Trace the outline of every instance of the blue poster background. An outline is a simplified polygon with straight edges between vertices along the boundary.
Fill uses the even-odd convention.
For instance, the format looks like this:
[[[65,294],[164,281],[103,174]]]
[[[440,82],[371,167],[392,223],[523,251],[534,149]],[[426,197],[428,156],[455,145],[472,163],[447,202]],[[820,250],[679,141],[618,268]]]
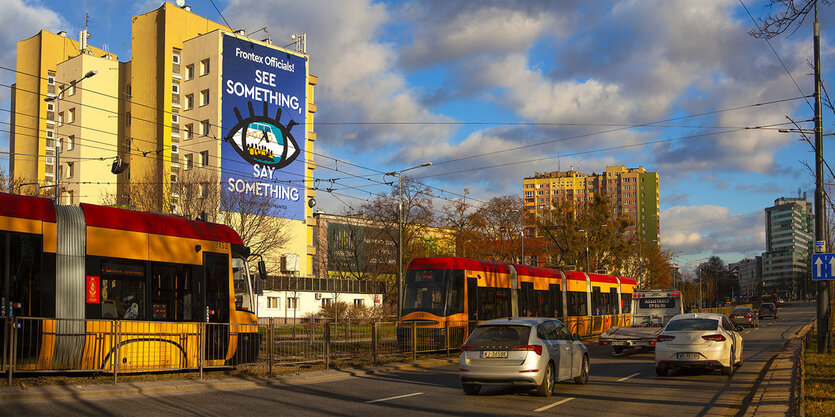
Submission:
[[[264,198],[270,202],[270,216],[304,221],[305,187],[305,154],[307,62],[305,58],[250,42],[230,35],[223,35],[221,112],[223,140],[221,146],[221,188],[224,193],[244,193],[250,198]]]

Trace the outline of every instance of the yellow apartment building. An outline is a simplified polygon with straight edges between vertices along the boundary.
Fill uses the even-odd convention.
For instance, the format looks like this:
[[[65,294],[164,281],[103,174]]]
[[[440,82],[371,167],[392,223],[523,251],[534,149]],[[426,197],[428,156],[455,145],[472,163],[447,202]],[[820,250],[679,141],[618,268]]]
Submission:
[[[624,166],[610,166],[602,173],[584,174],[574,170],[539,173],[523,179],[523,195],[526,213],[539,218],[549,211],[553,204],[559,201],[590,202],[597,195],[604,195],[609,199],[612,205],[613,214],[627,216],[633,224],[626,233],[639,235],[647,243],[660,244],[660,200],[658,174],[654,172],[647,172],[643,167],[631,168]]]

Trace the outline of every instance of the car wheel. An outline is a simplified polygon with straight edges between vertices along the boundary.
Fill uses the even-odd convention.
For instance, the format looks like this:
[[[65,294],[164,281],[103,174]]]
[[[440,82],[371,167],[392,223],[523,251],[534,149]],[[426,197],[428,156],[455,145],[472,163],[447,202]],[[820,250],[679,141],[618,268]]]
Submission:
[[[537,388],[537,395],[540,396],[546,397],[551,395],[553,391],[555,383],[555,376],[554,367],[553,363],[549,362],[546,368],[544,377],[540,384]]]
[[[589,357],[586,355],[584,355],[583,358],[580,375],[574,378],[574,382],[577,384],[587,384],[589,377]]]
[[[735,350],[731,349],[729,360],[729,365],[731,366],[725,367],[723,366],[721,369],[721,373],[724,375],[732,375],[734,371],[734,366],[735,356],[734,351]]]
[[[656,366],[655,368],[657,376],[664,377],[668,375],[669,374],[669,370],[667,367],[663,366]]]
[[[464,383],[462,386],[463,392],[467,395],[474,395],[478,394],[481,388],[480,384]]]
[[[614,347],[613,349],[615,354],[619,354],[623,352],[624,348],[622,347]]]

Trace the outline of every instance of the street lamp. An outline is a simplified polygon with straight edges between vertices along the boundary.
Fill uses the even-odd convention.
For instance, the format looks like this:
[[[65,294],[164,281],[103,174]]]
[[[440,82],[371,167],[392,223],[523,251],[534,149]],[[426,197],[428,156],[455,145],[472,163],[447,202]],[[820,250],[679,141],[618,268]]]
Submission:
[[[55,169],[54,173],[55,179],[55,183],[54,200],[56,205],[60,203],[60,188],[59,184],[61,175],[60,174],[60,154],[62,150],[61,142],[59,132],[59,128],[63,121],[61,120],[56,124],[55,133],[57,144],[55,154]],[[72,88],[85,79],[89,78],[97,74],[97,70],[90,70],[83,77],[77,80],[70,82],[70,84],[61,89],[57,95],[45,97],[43,101],[48,102],[55,101],[55,114],[60,115],[60,100],[62,100],[64,92],[69,89]]]
[[[398,317],[400,317],[402,312],[403,290],[403,238],[402,234],[403,230],[402,211],[403,206],[402,185],[402,173],[415,169],[432,165],[431,161],[422,163],[422,164],[401,170],[388,172],[383,174],[392,176],[397,175],[399,184],[398,191],[399,196],[398,201],[398,226],[399,230],[398,247],[398,274],[397,278],[398,296]]]
[[[576,231],[581,232],[583,232],[585,236],[586,240],[586,273],[590,272],[589,251],[589,247],[590,245],[589,240],[588,231],[584,229],[579,229]],[[599,226],[602,228],[607,226],[607,224],[603,224]]]

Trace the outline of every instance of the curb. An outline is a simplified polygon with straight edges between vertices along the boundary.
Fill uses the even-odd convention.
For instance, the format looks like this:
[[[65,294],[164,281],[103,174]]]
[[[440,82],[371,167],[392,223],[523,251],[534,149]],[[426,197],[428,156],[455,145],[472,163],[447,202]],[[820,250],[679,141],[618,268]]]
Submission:
[[[437,366],[457,362],[457,359],[444,359],[430,360],[413,363],[400,363],[370,368],[350,368],[311,372],[307,374],[279,377],[249,378],[229,378],[217,381],[183,380],[176,381],[125,383],[78,386],[44,386],[30,387],[24,390],[19,387],[8,387],[0,388],[0,400],[33,400],[94,398],[133,395],[144,395],[186,393],[213,390],[237,390],[264,387],[307,384],[367,375],[383,374],[401,370]]]
[[[786,341],[780,351],[770,358],[761,372],[757,387],[743,403],[747,403],[746,408],[736,415],[748,416],[777,415],[781,416],[790,415],[796,410],[796,377],[800,365],[791,361],[798,360],[800,351],[803,347],[802,338],[814,323],[814,321],[803,326]]]

